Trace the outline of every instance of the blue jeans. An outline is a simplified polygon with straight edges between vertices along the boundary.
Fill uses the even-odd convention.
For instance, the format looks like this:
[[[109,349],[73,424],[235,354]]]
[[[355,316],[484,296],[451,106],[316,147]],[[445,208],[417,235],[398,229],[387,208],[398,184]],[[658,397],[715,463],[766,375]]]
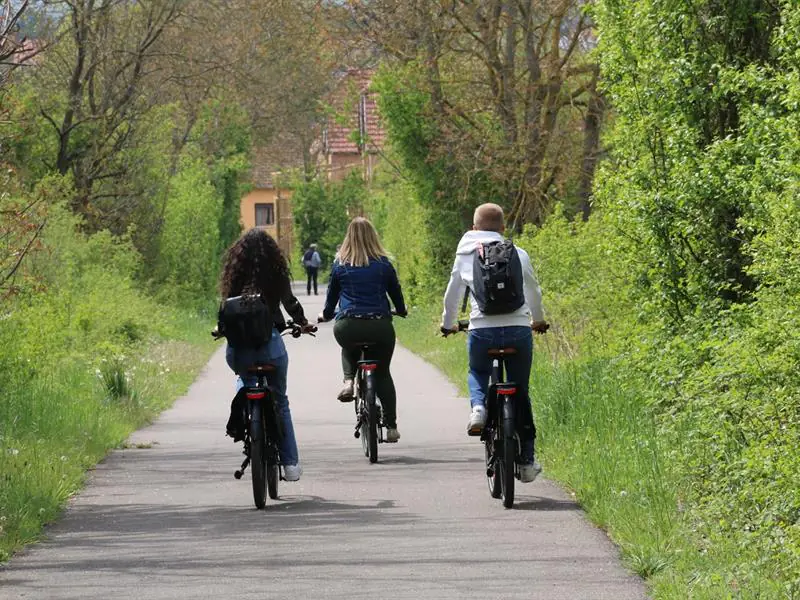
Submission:
[[[471,407],[486,406],[486,396],[492,369],[492,358],[487,354],[490,348],[514,348],[518,353],[505,357],[505,380],[516,383],[520,392],[517,398],[517,429],[520,436],[522,451],[522,457],[525,462],[532,462],[534,457],[534,448],[535,430],[528,387],[529,383],[533,352],[532,333],[529,327],[514,326],[473,329],[469,331],[468,340],[469,370],[468,383]]]
[[[226,360],[229,366],[237,375],[236,387],[237,391],[246,385],[256,385],[257,377],[246,374],[247,369],[253,365],[266,363],[275,365],[277,369],[267,375],[267,380],[273,393],[273,397],[283,424],[283,438],[279,448],[281,463],[285,465],[297,465],[299,460],[296,440],[286,391],[287,385],[288,355],[283,341],[277,329],[273,329],[272,337],[266,344],[256,349],[235,349],[228,346],[226,352]]]

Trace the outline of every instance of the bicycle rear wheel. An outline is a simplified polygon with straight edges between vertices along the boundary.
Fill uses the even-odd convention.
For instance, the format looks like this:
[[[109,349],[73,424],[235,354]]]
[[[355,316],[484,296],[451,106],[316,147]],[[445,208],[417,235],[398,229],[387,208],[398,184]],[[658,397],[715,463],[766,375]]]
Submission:
[[[278,498],[278,488],[280,476],[278,461],[278,449],[272,444],[270,444],[268,450],[266,464],[267,490],[269,498],[274,500]]]
[[[378,420],[378,412],[374,389],[370,382],[366,385],[365,398],[367,409],[368,443],[368,456],[371,463],[376,463],[378,459],[378,436],[377,432]]]
[[[504,507],[508,509],[513,507],[515,491],[515,475],[516,441],[514,436],[515,430],[513,403],[508,399],[504,399],[502,407],[502,425],[500,438],[502,442],[502,461],[500,466]]]
[[[369,440],[368,411],[365,403],[362,407],[359,418],[360,420],[360,436],[362,444],[362,447],[365,457],[369,457],[370,453],[369,448],[370,441]]]
[[[255,504],[258,509],[264,509],[266,502],[266,480],[267,476],[266,461],[266,449],[264,423],[262,406],[260,402],[253,402],[251,410],[250,431],[250,443],[251,465],[253,496]]]

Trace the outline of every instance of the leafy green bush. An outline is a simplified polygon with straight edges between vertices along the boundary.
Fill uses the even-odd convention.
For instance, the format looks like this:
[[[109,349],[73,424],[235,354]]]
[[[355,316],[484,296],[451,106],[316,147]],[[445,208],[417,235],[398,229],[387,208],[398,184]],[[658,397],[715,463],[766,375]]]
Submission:
[[[386,171],[386,165],[382,165],[365,203],[365,211],[380,233],[382,242],[390,254],[399,276],[407,303],[412,305],[416,303],[423,304],[431,301],[436,293],[444,285],[441,274],[434,266],[433,258],[428,251],[427,236],[432,235],[427,224],[428,213],[418,201],[415,187],[405,180],[397,177]]]
[[[0,304],[0,508],[0,562],[11,552],[35,538],[43,524],[53,519],[67,498],[80,487],[86,470],[94,465],[109,448],[119,445],[130,432],[154,416],[192,381],[196,372],[207,359],[211,345],[207,337],[208,323],[190,311],[165,305],[144,294],[135,279],[142,269],[142,261],[129,236],[116,237],[104,230],[90,236],[80,231],[80,221],[64,205],[56,204],[45,209],[46,224],[39,239],[40,247],[22,263],[20,275],[27,283]],[[42,180],[38,192],[50,197],[68,183],[57,178]]]
[[[322,268],[333,262],[338,246],[342,243],[350,220],[361,212],[366,194],[366,189],[362,176],[354,170],[344,180],[337,182],[325,183],[317,179],[295,183],[292,197],[294,221],[298,233],[297,238],[298,248],[300,256],[306,251],[311,243],[316,243],[323,262]]]
[[[800,216],[797,183],[800,70],[800,8],[793,2],[765,3],[757,0],[724,4],[700,0],[670,6],[656,2],[624,3],[602,0],[596,9],[601,35],[600,52],[607,92],[618,112],[609,138],[614,148],[598,179],[597,200],[608,226],[604,246],[612,249],[632,285],[623,288],[631,306],[622,319],[640,322],[614,344],[636,360],[627,365],[616,363],[628,381],[636,381],[658,420],[657,437],[669,442],[671,461],[677,465],[678,500],[688,547],[655,581],[657,593],[682,597],[792,597],[798,593],[800,568],[797,521],[800,465],[794,451],[800,431],[797,417],[799,356],[798,351],[798,227]]]
[[[178,172],[172,179],[164,216],[164,222],[160,239],[158,277],[161,284],[161,296],[176,303],[202,303],[214,295],[221,254],[221,245],[219,223],[223,213],[223,202],[210,180],[210,174],[206,166],[197,159],[185,157]]]

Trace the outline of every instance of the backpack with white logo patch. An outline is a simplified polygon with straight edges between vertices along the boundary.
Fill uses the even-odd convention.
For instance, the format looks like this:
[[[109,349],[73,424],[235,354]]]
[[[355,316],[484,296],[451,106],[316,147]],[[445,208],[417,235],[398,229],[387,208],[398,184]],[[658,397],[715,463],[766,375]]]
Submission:
[[[523,277],[521,263],[516,249],[512,241],[506,240],[480,244],[476,251],[473,264],[473,293],[477,304],[482,313],[489,315],[507,314],[514,312],[523,306],[525,301],[523,287]]]

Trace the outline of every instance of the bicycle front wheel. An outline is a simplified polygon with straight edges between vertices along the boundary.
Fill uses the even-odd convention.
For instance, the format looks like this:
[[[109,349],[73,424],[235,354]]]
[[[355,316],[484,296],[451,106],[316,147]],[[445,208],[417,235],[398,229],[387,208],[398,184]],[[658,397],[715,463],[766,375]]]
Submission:
[[[495,434],[486,437],[484,442],[485,448],[485,458],[486,464],[488,485],[491,496],[496,499],[502,497],[502,490],[501,471],[499,457],[497,450],[500,444],[495,444]]]
[[[378,412],[376,399],[374,389],[370,381],[366,387],[365,397],[367,408],[368,442],[368,454],[370,463],[376,463],[378,459],[378,436],[377,432],[378,420]]]
[[[503,403],[502,412],[502,428],[500,438],[502,441],[502,461],[500,466],[502,485],[503,504],[505,508],[509,509],[513,507],[515,491],[515,465],[516,453],[515,426],[513,404],[509,399],[505,399]]]
[[[267,474],[266,463],[266,450],[265,435],[262,405],[258,402],[253,402],[251,410],[250,431],[250,443],[251,465],[253,495],[255,506],[259,509],[264,509],[266,502],[266,478]]]

